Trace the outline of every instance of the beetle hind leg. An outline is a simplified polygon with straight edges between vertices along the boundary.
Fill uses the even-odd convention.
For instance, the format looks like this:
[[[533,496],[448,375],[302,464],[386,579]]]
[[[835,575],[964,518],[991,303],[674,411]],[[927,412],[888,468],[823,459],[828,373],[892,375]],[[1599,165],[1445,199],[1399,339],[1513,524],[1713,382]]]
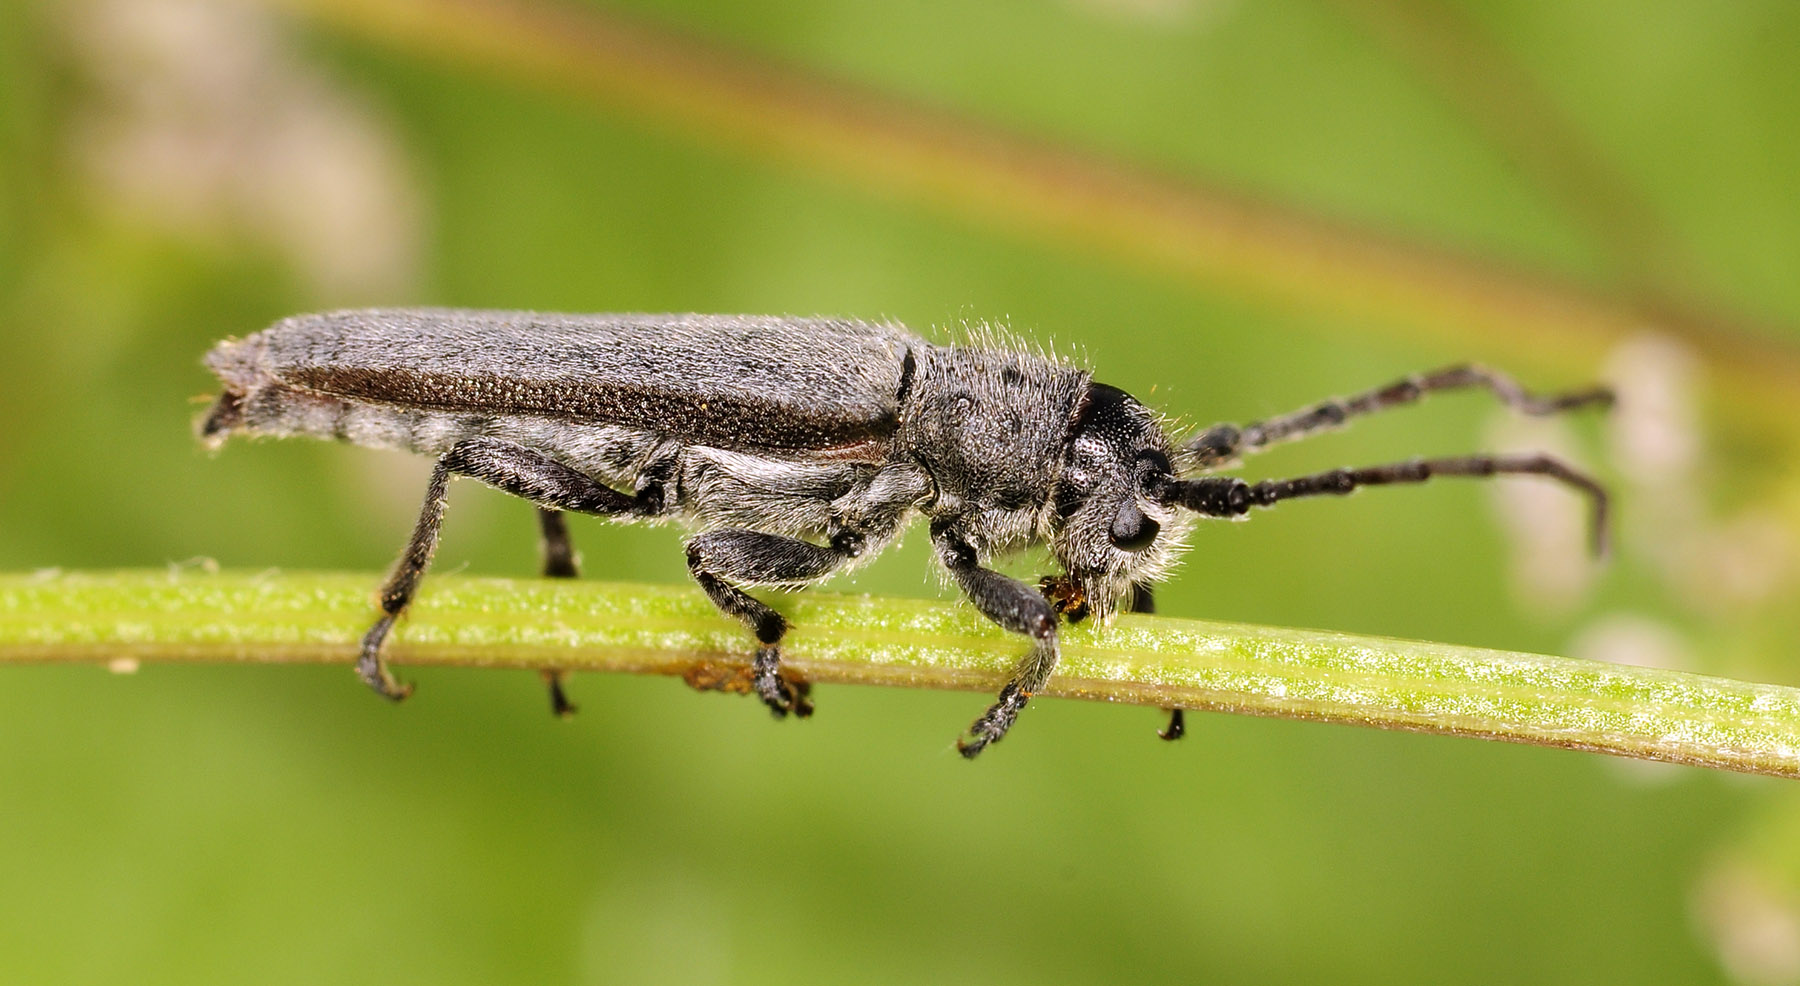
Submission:
[[[451,470],[447,456],[437,463],[431,475],[419,518],[399,561],[379,592],[379,603],[383,613],[363,637],[356,666],[359,677],[380,696],[396,702],[407,698],[413,690],[411,684],[399,682],[391,673],[382,657],[382,646],[395,623],[411,602],[434,554],[441,531]]]
[[[394,624],[410,605],[436,549],[443,522],[450,476],[465,475],[544,507],[595,514],[646,514],[660,508],[660,490],[654,497],[624,495],[551,458],[510,442],[489,438],[471,438],[458,444],[440,458],[432,473],[420,516],[399,562],[378,593],[382,614],[363,638],[356,666],[360,677],[379,694],[395,702],[409,696],[413,687],[394,678],[382,658],[382,647]],[[561,546],[572,570],[573,558],[564,532]],[[555,554],[556,546],[547,543],[547,556]],[[553,684],[553,703],[560,688]]]

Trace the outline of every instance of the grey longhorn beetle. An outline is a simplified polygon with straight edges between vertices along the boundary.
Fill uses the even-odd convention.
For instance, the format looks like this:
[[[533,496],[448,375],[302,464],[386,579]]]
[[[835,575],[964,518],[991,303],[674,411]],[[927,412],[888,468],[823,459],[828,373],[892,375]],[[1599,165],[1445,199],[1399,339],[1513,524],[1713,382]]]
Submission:
[[[410,693],[384,666],[382,642],[414,596],[438,542],[450,477],[468,476],[537,505],[548,577],[577,574],[563,511],[631,520],[681,519],[699,531],[686,542],[687,568],[716,606],[754,632],[753,690],[777,717],[811,713],[806,686],[779,673],[785,618],[745,589],[760,586],[796,587],[848,569],[879,552],[917,512],[927,517],[938,563],[982,614],[1030,643],[996,700],[956,744],[967,758],[1000,739],[1057,667],[1059,619],[1109,618],[1122,602],[1135,612],[1152,609],[1150,588],[1182,551],[1194,517],[1236,518],[1286,500],[1447,476],[1535,475],[1566,483],[1592,499],[1594,549],[1604,550],[1607,494],[1594,480],[1546,454],[1429,458],[1255,483],[1209,473],[1279,441],[1303,437],[1438,391],[1482,387],[1522,413],[1542,415],[1613,401],[1605,387],[1537,397],[1501,374],[1469,365],[1444,369],[1249,425],[1220,424],[1173,442],[1156,414],[1120,389],[1014,343],[937,346],[893,324],[842,319],[693,314],[569,314],[423,308],[356,310],[290,317],[261,332],[218,344],[204,360],[224,386],[199,428],[212,446],[233,434],[330,438],[436,456],[421,513],[401,559],[379,592],[380,615],[362,641],[356,670],[378,694],[397,701]],[[1032,586],[986,567],[991,559],[1034,544],[1045,544],[1064,571]],[[553,709],[571,711],[558,676],[548,675]],[[1162,736],[1179,737],[1183,724],[1177,708]]]

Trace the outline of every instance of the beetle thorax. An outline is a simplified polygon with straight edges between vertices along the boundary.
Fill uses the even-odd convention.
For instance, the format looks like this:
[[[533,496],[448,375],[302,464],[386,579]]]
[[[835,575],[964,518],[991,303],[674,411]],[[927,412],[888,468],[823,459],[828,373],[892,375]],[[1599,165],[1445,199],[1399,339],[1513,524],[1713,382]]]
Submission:
[[[1087,387],[1087,374],[1030,353],[1001,349],[955,349],[924,345],[915,350],[916,367],[901,408],[895,453],[917,461],[933,476],[938,498],[925,509],[935,517],[984,517],[990,530],[984,548],[999,550],[1040,536],[1062,462],[1071,415]]]

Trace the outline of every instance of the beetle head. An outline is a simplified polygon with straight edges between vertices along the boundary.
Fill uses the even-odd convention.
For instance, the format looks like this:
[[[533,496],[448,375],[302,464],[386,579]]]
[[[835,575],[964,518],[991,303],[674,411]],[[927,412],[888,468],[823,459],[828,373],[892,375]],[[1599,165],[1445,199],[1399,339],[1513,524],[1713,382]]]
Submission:
[[[1120,389],[1093,383],[1074,419],[1054,500],[1055,520],[1049,547],[1066,570],[1075,601],[1100,619],[1108,618],[1133,583],[1158,579],[1183,548],[1190,517],[1155,496],[1174,474],[1170,442],[1152,412]]]

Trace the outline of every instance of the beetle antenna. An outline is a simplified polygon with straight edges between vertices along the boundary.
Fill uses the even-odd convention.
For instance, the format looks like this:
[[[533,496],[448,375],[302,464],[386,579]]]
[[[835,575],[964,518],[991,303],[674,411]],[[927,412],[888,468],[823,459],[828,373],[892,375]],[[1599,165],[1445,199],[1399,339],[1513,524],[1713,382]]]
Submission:
[[[1528,416],[1547,416],[1587,407],[1608,408],[1616,401],[1613,389],[1601,385],[1558,394],[1539,394],[1527,391],[1509,376],[1477,365],[1459,365],[1411,376],[1348,398],[1328,400],[1296,412],[1245,425],[1218,424],[1192,436],[1182,444],[1182,450],[1192,458],[1194,468],[1213,469],[1277,443],[1300,439],[1343,426],[1347,421],[1416,403],[1430,393],[1472,389],[1487,389],[1506,406]]]
[[[1487,478],[1502,475],[1532,475],[1546,477],[1576,489],[1589,497],[1591,506],[1591,547],[1596,558],[1607,554],[1609,537],[1609,496],[1600,482],[1547,454],[1489,455],[1415,460],[1371,467],[1338,469],[1286,480],[1265,480],[1252,484],[1233,477],[1210,477],[1166,481],[1154,494],[1160,502],[1212,517],[1234,517],[1246,515],[1251,507],[1269,507],[1284,500],[1323,495],[1346,495],[1364,486],[1423,483],[1435,477],[1452,476]]]

